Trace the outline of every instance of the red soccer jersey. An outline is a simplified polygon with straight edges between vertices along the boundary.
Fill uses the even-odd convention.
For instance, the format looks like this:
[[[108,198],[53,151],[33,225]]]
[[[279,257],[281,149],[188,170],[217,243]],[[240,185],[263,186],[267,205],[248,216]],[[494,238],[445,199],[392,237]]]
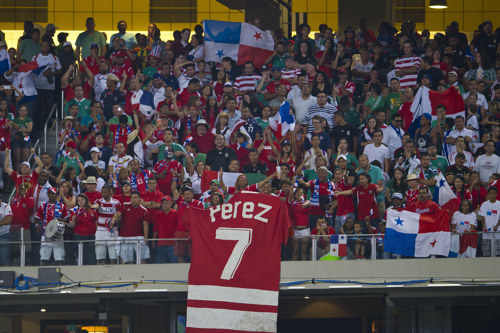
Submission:
[[[424,213],[429,214],[433,214],[437,213],[441,210],[438,204],[433,201],[429,200],[422,202],[418,200],[409,205],[406,206],[405,210],[407,210],[412,212],[421,214]]]
[[[120,223],[119,234],[120,237],[131,237],[144,236],[143,231],[143,223],[147,215],[147,209],[140,205],[134,207],[131,203],[127,203],[120,207],[122,207],[121,211],[122,215]]]
[[[310,185],[310,189],[313,197],[319,199],[320,196],[325,195],[332,196],[334,192],[333,191],[333,186],[330,191],[329,189],[329,183],[332,183],[328,181],[318,184],[319,188],[317,189],[315,188],[316,184],[316,180],[312,180],[308,182]],[[311,206],[309,208],[309,214],[312,215],[324,215],[325,212],[322,210],[319,204],[319,201],[312,200]]]
[[[413,121],[413,113],[411,112],[411,108],[412,102],[404,102],[400,107],[400,108],[398,112],[402,119],[403,125],[402,129],[406,132],[409,128]]]
[[[98,217],[96,212],[92,209],[86,210],[88,209],[77,208],[76,210],[72,210],[72,215],[76,216],[76,224],[74,228],[74,233],[78,235],[85,236],[90,236],[95,235],[96,229],[96,224]]]
[[[99,68],[99,64],[94,57],[90,56],[87,57],[83,59],[83,60],[87,66],[94,76],[98,74],[100,72]],[[81,72],[85,72],[84,67],[82,66],[80,66],[79,71]],[[105,61],[105,58],[101,56],[100,59],[100,61]]]
[[[259,156],[259,159],[265,162],[268,168],[267,176],[273,174],[276,170],[277,162],[276,164],[275,156],[272,149],[270,142],[266,142]],[[256,140],[253,144],[254,147],[259,147],[261,144],[263,140],[259,139],[260,140]],[[280,151],[280,147],[279,146],[276,142],[272,142],[272,143],[276,148],[279,152]]]
[[[354,203],[351,196],[339,196],[335,199],[337,199],[338,206],[337,204],[337,210],[336,215],[339,216],[344,216],[350,213],[354,213]],[[350,184],[346,183],[344,179],[338,183],[336,183],[332,182],[334,190],[335,191],[342,191],[349,190],[352,188]]]
[[[147,185],[149,178],[154,177],[151,171],[147,170],[140,170],[137,174],[133,173],[131,175],[129,178],[131,184],[132,190],[136,190],[140,192],[141,193],[147,190]]]
[[[302,207],[303,202],[295,200],[291,205],[290,203],[290,213],[291,217],[294,227],[298,227],[309,226],[309,222],[308,218],[309,214],[309,207]]]
[[[101,193],[97,191],[92,192],[88,192],[88,191],[84,193],[82,194],[84,194],[88,197],[90,204],[94,204],[95,201],[101,198],[102,198]]]
[[[12,215],[11,230],[18,230],[21,228],[28,230],[30,227],[30,222],[29,217],[33,210],[34,204],[34,199],[31,197],[24,197],[20,198],[16,197],[12,199],[11,204]]]
[[[277,82],[273,80],[266,86],[265,90],[272,94],[276,93],[276,89],[279,84],[284,84],[286,87],[288,93],[291,89],[291,85],[289,81],[284,79],[279,79],[281,80]]]
[[[158,161],[155,165],[153,169],[153,174],[160,175],[164,171],[166,171],[166,175],[165,178],[157,178],[158,187],[161,192],[165,195],[171,195],[172,170],[176,170],[179,176],[183,167],[180,163],[175,160],[170,161],[162,160],[163,161]]]
[[[3,151],[7,148],[11,149],[10,140],[10,127],[5,127],[5,124],[11,120],[7,118],[4,118],[0,119],[0,150]]]
[[[33,195],[33,190],[36,185],[37,185],[38,179],[38,174],[35,169],[31,174],[25,176],[25,175],[18,174],[16,171],[12,171],[11,176],[10,174],[11,179],[13,179],[16,188],[16,196],[19,196],[19,192],[17,190],[20,186],[25,183],[29,183],[30,184],[27,191],[25,194],[26,197],[32,197]]]
[[[52,204],[48,202],[39,206],[34,217],[42,221],[42,228],[45,233],[45,228],[49,222],[57,217],[64,219],[70,217],[70,212],[64,204],[60,203],[56,203]],[[57,208],[57,213],[56,211]]]
[[[154,219],[154,232],[157,232],[158,234],[157,238],[161,239],[162,238],[175,238],[175,233],[177,224],[178,216],[178,212],[172,209],[167,213],[160,211]],[[173,241],[158,241],[157,246],[171,246],[176,243]]]
[[[99,208],[97,212],[98,218],[98,227],[102,229],[104,228],[109,229],[109,225],[108,221],[114,216],[116,212],[122,210],[122,204],[119,200],[112,198],[108,201],[103,198],[98,198],[94,203],[99,205]]]
[[[188,279],[189,283],[186,333],[206,331],[211,332],[275,332],[276,328],[280,270],[281,244],[287,241],[290,223],[285,202],[274,196],[245,192],[234,195],[227,203],[205,210],[189,208],[186,212],[184,220],[193,239],[193,256]],[[206,321],[207,315],[212,319]],[[249,310],[252,316],[248,317]]]
[[[367,184],[369,185],[365,188],[359,185],[352,189],[355,196],[356,194],[358,205],[358,220],[364,221],[367,216],[369,216],[371,220],[380,218],[379,217],[376,198],[377,196],[376,190],[378,189],[378,186],[374,184]]]

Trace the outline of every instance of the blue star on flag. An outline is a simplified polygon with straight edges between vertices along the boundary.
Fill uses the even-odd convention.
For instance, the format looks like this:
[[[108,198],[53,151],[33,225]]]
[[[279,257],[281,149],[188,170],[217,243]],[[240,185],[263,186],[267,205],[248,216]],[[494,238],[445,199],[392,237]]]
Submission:
[[[439,181],[439,187],[444,187],[445,183],[445,181],[446,180],[442,179]]]
[[[220,51],[219,49],[216,55],[219,57],[222,57],[224,55],[223,50],[222,48]]]
[[[402,227],[402,224],[404,220],[403,220],[399,217],[395,220],[397,224],[397,225],[401,225]]]

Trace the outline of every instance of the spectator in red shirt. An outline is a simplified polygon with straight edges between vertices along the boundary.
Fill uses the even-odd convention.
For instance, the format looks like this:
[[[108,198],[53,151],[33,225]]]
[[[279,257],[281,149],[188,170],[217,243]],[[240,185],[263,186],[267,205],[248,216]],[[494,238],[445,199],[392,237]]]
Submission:
[[[316,221],[316,227],[311,231],[311,235],[325,236],[317,238],[317,258],[321,257],[330,252],[330,248],[329,250],[330,242],[330,235],[334,235],[335,231],[333,227],[327,224],[325,216],[319,216]]]
[[[71,228],[73,228],[73,239],[85,241],[95,240],[95,235],[97,228],[97,221],[98,217],[96,212],[90,208],[90,203],[88,197],[84,194],[79,194],[77,197],[77,206],[72,211],[70,223]],[[96,261],[95,248],[93,242],[83,242],[83,265],[95,265]]]
[[[25,195],[27,189],[23,187],[19,187],[18,190],[19,196],[13,198],[10,204],[12,212],[12,220],[10,226],[10,241],[21,241],[21,233],[23,233],[23,237],[26,247],[26,258],[31,258],[31,247],[30,216],[34,207],[34,199]],[[12,265],[20,265],[20,244],[10,244],[10,254],[12,262]]]
[[[208,131],[210,127],[208,123],[203,119],[199,119],[194,126],[196,131],[191,132],[192,140],[193,142],[197,143],[199,148],[199,152],[206,154],[209,150],[215,149],[215,145],[214,140],[215,140],[215,136],[212,132]]]
[[[417,213],[434,214],[442,210],[441,209],[438,204],[431,200],[429,200],[429,195],[427,186],[421,186],[418,191],[418,201],[412,203],[405,208],[406,210]]]
[[[161,201],[161,208],[154,221],[154,226],[153,239],[158,239],[175,238],[175,234],[178,217],[178,212],[172,208],[174,203],[173,199],[169,196],[164,196]],[[156,249],[156,263],[177,263],[178,259],[174,252],[174,247],[175,241],[160,240],[152,242],[152,247]]]
[[[147,186],[147,190],[141,193],[141,197],[140,201],[142,206],[148,210],[149,220],[154,221],[156,216],[159,211],[158,209],[161,208],[161,201],[163,197],[163,193],[157,190],[157,180],[154,178],[149,178]],[[150,233],[152,236],[152,228],[150,228]],[[149,226],[152,227],[152,225]]]

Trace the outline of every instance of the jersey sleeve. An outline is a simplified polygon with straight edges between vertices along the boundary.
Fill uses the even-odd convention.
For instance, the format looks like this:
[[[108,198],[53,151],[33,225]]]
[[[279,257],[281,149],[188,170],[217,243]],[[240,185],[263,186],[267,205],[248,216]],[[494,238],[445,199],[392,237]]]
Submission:
[[[289,233],[290,228],[293,226],[293,223],[289,217],[289,214],[287,206],[285,201],[280,200],[280,208],[279,215],[280,219],[279,221],[280,225],[279,228],[281,240],[281,244],[282,243],[286,245],[288,239]]]

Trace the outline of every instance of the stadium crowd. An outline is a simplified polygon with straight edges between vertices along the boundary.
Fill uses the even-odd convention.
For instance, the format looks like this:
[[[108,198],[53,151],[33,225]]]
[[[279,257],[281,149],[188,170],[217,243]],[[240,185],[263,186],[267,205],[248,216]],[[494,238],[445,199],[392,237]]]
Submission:
[[[25,240],[28,264],[76,264],[77,246],[61,240],[100,241],[83,245],[83,264],[133,262],[139,241],[141,262],[189,262],[190,241],[155,241],[159,238],[190,238],[182,220],[187,206],[205,208],[221,204],[243,189],[281,196],[289,205],[292,238],[283,252],[283,259],[310,260],[311,235],[318,235],[318,256],[329,252],[329,234],[349,234],[349,258],[364,259],[370,250],[368,238],[356,234],[377,234],[377,257],[390,258],[391,254],[383,251],[384,215],[387,207],[402,207],[418,213],[431,213],[442,208],[432,201],[438,175],[442,173],[461,202],[457,212],[451,212],[450,227],[455,232],[496,231],[499,225],[500,199],[500,29],[494,30],[491,21],[481,23],[470,41],[453,21],[443,33],[416,32],[413,22],[402,23],[399,31],[387,22],[381,22],[377,33],[368,29],[368,22],[361,18],[358,30],[351,27],[335,32],[324,23],[313,36],[307,23],[300,25],[294,37],[288,40],[281,29],[272,32],[276,48],[262,66],[249,62],[239,65],[227,56],[218,63],[205,62],[203,26],[174,32],[174,41],[161,41],[159,28],[151,23],[146,34],[129,34],[124,20],[117,23],[118,32],[108,38],[96,29],[94,19],[89,17],[73,48],[64,31],[54,40],[57,27],[49,23],[42,32],[28,21],[15,49],[0,41],[0,48],[8,51],[12,68],[3,74],[0,90],[0,137],[3,192],[16,191],[12,201],[0,203],[0,265],[20,264],[20,245],[7,242]],[[463,96],[463,114],[436,105],[433,118],[429,110],[414,124],[411,107],[420,86],[445,94],[450,89]],[[63,91],[64,114],[58,135],[59,153],[36,155],[30,144],[41,136],[46,118]],[[282,137],[269,125],[287,102],[295,118],[295,128]],[[492,234],[483,234],[479,246],[481,255],[490,256]],[[41,72],[19,70],[32,61],[46,68]],[[495,237],[495,255],[500,255],[500,237]],[[260,28],[261,22],[257,19],[250,23]]]

